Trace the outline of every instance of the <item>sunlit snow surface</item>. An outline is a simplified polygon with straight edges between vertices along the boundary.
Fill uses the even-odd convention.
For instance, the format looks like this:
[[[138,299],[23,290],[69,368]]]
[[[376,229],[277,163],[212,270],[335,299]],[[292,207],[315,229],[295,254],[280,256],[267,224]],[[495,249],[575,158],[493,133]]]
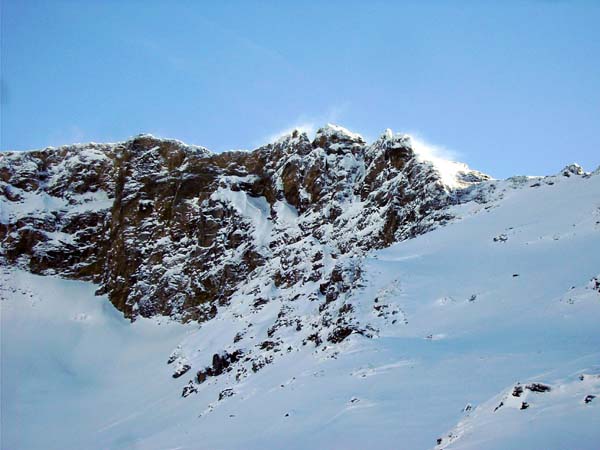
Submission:
[[[2,448],[11,449],[302,449],[433,449],[439,437],[443,449],[599,449],[600,438],[600,294],[592,278],[600,276],[600,176],[580,176],[489,182],[496,187],[491,203],[469,203],[452,210],[461,219],[422,236],[374,253],[365,261],[364,286],[350,300],[361,317],[372,316],[380,331],[376,340],[352,335],[341,344],[323,350],[310,344],[283,356],[238,383],[226,374],[197,386],[199,393],[182,399],[181,390],[191,377],[171,378],[173,367],[165,364],[170,352],[179,345],[195,370],[231,342],[240,320],[253,321],[259,335],[262,315],[275,314],[280,310],[267,304],[258,315],[235,305],[201,327],[158,320],[125,321],[104,297],[95,297],[90,284],[5,270],[0,279],[2,342]],[[511,394],[517,382],[524,386],[534,381],[551,386],[551,392],[528,392],[517,398]],[[374,316],[375,299],[396,311],[396,322]],[[220,391],[231,387],[236,395],[218,401]],[[588,403],[583,400],[589,395],[597,396]]]

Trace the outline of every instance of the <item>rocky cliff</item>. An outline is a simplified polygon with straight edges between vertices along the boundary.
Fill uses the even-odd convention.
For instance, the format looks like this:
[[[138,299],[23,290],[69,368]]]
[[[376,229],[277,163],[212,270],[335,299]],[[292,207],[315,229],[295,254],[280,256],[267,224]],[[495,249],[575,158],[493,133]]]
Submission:
[[[472,184],[489,178],[458,164],[450,186],[433,163],[418,156],[408,135],[393,135],[389,130],[373,143],[367,144],[362,137],[337,126],[329,125],[317,131],[314,141],[298,130],[254,151],[235,151],[216,154],[202,148],[144,134],[118,144],[82,144],[24,152],[0,153],[0,263],[28,269],[35,274],[51,274],[98,283],[100,293],[107,293],[112,303],[128,317],[166,315],[182,321],[204,321],[217,315],[219,307],[231,303],[235,293],[244,292],[253,296],[257,309],[276,298],[292,301],[301,296],[319,303],[323,312],[333,300],[361,283],[361,257],[367,252],[424,232],[451,219],[443,208],[460,200],[462,192]],[[329,334],[330,341],[341,340],[354,329],[340,326]]]

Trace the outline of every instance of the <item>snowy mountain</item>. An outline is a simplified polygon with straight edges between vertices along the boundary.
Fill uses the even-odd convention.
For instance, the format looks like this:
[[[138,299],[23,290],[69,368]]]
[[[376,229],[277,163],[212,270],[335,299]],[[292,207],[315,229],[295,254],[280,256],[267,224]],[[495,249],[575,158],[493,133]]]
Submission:
[[[286,448],[479,449],[536,448],[595,449],[600,441],[600,334],[600,172],[587,173],[574,164],[554,176],[495,180],[462,164],[432,158],[407,136],[387,131],[373,143],[338,126],[327,125],[312,139],[297,131],[255,151],[213,154],[206,149],[144,135],[119,144],[88,144],[0,154],[0,210],[2,326],[2,448],[202,448],[219,449]]]

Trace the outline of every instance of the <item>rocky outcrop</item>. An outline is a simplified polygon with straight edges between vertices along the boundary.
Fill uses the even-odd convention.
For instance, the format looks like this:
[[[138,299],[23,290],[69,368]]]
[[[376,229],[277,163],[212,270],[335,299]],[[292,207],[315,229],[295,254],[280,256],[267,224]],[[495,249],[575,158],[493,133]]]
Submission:
[[[469,170],[461,171],[458,191],[444,183],[437,167],[419,158],[412,148],[410,137],[387,132],[371,144],[341,127],[327,126],[318,131],[313,141],[298,131],[251,152],[238,151],[214,154],[203,148],[143,135],[119,144],[86,144],[26,152],[0,153],[0,218],[1,264],[22,266],[37,274],[48,274],[93,281],[127,317],[167,315],[179,320],[208,320],[216,315],[220,306],[230,303],[236,293],[244,292],[255,297],[257,308],[277,297],[292,300],[300,295],[322,302],[325,318],[328,303],[360,285],[360,262],[363,252],[414,236],[452,218],[443,209],[457,200],[459,190],[488,177]],[[336,312],[334,316],[343,319],[329,337],[329,342],[339,342],[353,332],[364,332]],[[294,319],[282,317],[273,327],[286,326]]]

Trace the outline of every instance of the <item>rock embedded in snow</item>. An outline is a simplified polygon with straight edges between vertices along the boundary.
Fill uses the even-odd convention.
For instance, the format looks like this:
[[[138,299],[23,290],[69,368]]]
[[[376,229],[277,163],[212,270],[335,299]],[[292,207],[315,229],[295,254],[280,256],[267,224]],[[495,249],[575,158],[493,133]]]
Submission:
[[[571,177],[569,176],[575,175],[579,176],[585,174],[585,172],[581,166],[579,164],[573,163],[574,164],[567,165],[561,172],[562,175],[566,177]]]
[[[518,385],[513,389],[512,396],[516,397],[520,397],[523,392],[523,390],[522,386]]]
[[[176,369],[172,376],[174,378],[178,378],[182,376],[186,373],[191,369],[191,366],[187,364],[182,364]]]
[[[533,383],[531,384],[526,386],[525,388],[533,392],[542,393],[551,391],[551,387],[543,384],[541,383]]]
[[[185,398],[193,394],[199,393],[198,392],[198,390],[196,386],[193,381],[189,381],[189,383],[188,384],[184,386],[181,396]]]

